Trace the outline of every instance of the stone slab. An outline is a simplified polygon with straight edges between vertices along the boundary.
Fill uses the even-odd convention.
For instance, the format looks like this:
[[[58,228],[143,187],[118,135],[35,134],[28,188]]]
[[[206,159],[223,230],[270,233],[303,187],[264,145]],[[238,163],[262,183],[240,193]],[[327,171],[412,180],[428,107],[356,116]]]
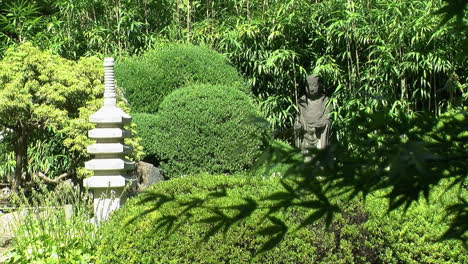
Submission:
[[[124,159],[116,158],[109,158],[105,159],[95,159],[85,162],[85,165],[86,169],[98,171],[115,170],[133,170],[135,166],[135,164],[133,161],[129,161]]]
[[[133,147],[119,143],[96,143],[87,147],[87,152],[91,154],[128,154],[132,152],[133,148]]]
[[[89,131],[88,132],[88,137],[94,139],[106,139],[111,138],[109,139],[116,138],[127,138],[131,136],[131,132],[127,130],[119,128],[96,128]]]

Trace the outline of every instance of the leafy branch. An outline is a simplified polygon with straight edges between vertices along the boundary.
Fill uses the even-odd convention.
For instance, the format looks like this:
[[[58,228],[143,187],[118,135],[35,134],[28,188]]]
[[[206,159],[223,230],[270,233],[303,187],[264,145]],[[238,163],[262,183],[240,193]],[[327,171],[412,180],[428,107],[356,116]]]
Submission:
[[[356,122],[354,135],[345,142],[338,142],[323,150],[310,149],[310,161],[304,162],[303,158],[298,159],[299,151],[292,149],[280,149],[267,153],[266,161],[272,165],[279,163],[290,164],[285,177],[281,180],[282,190],[271,193],[258,200],[243,196],[235,205],[222,206],[212,201],[229,199],[229,189],[225,187],[214,191],[205,197],[179,198],[175,196],[168,197],[161,193],[147,193],[141,204],[151,203],[151,212],[156,212],[168,203],[176,203],[180,213],[163,216],[160,221],[169,227],[174,228],[181,225],[181,219],[189,219],[197,214],[197,210],[203,209],[210,213],[199,222],[212,225],[203,238],[204,241],[218,232],[226,233],[230,228],[257,213],[271,224],[258,232],[260,236],[270,236],[257,254],[272,248],[289,232],[294,232],[322,220],[329,228],[336,214],[342,212],[351,201],[381,192],[389,202],[388,213],[402,207],[405,211],[422,198],[430,201],[430,192],[443,181],[450,181],[450,188],[459,187],[460,202],[446,209],[446,218],[451,224],[444,234],[440,234],[441,239],[457,239],[467,246],[466,181],[468,155],[465,151],[467,147],[466,122],[468,115],[467,110],[459,109],[443,116],[439,119],[426,115],[410,118],[404,116],[392,116],[387,113],[360,113],[361,122]],[[277,213],[292,208],[303,208],[311,212],[293,229],[277,217]],[[356,144],[354,151],[349,151],[349,144]]]

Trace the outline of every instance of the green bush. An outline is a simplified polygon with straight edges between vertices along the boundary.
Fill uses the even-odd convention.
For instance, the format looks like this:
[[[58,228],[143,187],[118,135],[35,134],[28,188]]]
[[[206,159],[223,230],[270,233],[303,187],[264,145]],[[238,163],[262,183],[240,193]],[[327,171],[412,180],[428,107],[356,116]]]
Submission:
[[[245,177],[221,175],[195,175],[163,182],[153,187],[146,193],[132,200],[113,215],[109,223],[103,226],[103,237],[97,251],[97,263],[266,263],[319,263],[323,264],[374,263],[402,263],[443,264],[468,263],[466,252],[459,241],[436,241],[448,223],[442,221],[445,206],[453,203],[456,198],[456,191],[444,196],[431,206],[421,202],[410,208],[405,216],[398,211],[385,215],[386,199],[371,195],[365,206],[360,202],[339,203],[343,211],[336,214],[328,230],[321,219],[300,229],[295,228],[316,211],[306,205],[288,207],[273,213],[269,218],[264,217],[274,203],[273,193],[287,193],[287,189],[281,183],[278,177],[267,180]],[[285,229],[277,221],[282,221],[287,230],[281,243],[274,238]],[[270,240],[274,242],[269,251],[258,253]],[[288,180],[288,184],[294,188],[298,186]],[[310,199],[314,197],[301,197],[297,199]],[[439,188],[439,194],[443,194],[443,188]]]
[[[192,174],[201,172],[216,173],[232,173],[248,169],[262,152],[266,133],[265,126],[258,121],[259,114],[249,97],[240,91],[224,86],[196,85],[176,90],[163,101],[154,121],[154,130],[148,141],[154,143],[151,149],[155,151],[160,160],[163,171],[168,178],[177,177],[186,174]]]
[[[86,137],[86,131],[94,127],[89,121],[89,116],[102,105],[103,86],[102,81],[103,71],[101,62],[97,57],[83,58],[77,61],[68,60],[52,54],[48,51],[42,51],[27,42],[18,46],[11,47],[0,61],[0,129],[8,128],[8,136],[5,140],[15,147],[11,149],[15,154],[20,166],[15,168],[16,172],[13,189],[17,184],[21,185],[23,180],[21,176],[25,171],[30,172],[32,168],[28,164],[49,162],[45,156],[57,154],[67,154],[65,158],[60,158],[61,165],[57,164],[57,159],[50,164],[49,178],[55,177],[54,173],[67,173],[81,178],[85,175],[83,165],[88,156],[85,149],[92,141]],[[36,154],[35,158],[21,153]],[[36,153],[33,148],[28,151],[30,146],[36,146]],[[73,162],[64,162],[64,160],[73,160]],[[53,144],[45,143],[54,140]],[[2,158],[12,157],[7,155]]]
[[[6,253],[6,264],[13,264],[38,263],[63,264],[94,263],[96,248],[100,237],[99,230],[94,224],[89,221],[92,215],[92,197],[87,193],[65,183],[57,186],[55,190],[50,191],[43,185],[29,193],[27,197],[22,193],[13,196],[12,202],[19,205],[19,210],[11,215],[15,216],[12,224],[14,228],[14,238],[11,249]],[[67,204],[72,206],[67,213],[63,206]]]
[[[21,166],[15,169],[22,173],[15,175],[15,183],[21,185],[23,181],[21,175],[25,172],[32,174],[40,172],[47,174],[49,178],[54,178],[63,173],[67,173],[76,179],[85,178],[91,171],[84,169],[84,161],[90,158],[85,148],[94,142],[87,137],[87,131],[95,127],[89,120],[89,116],[99,109],[103,102],[103,74],[102,61],[95,57],[83,58],[77,61],[68,60],[53,54],[49,51],[41,51],[30,43],[25,43],[8,50],[0,61],[0,129],[9,128],[6,134],[5,143],[15,147],[9,150],[15,152],[16,157],[8,153],[1,153],[0,161],[10,164],[18,158]],[[131,158],[138,159],[140,152],[137,138],[126,138],[126,142],[135,148]],[[11,164],[7,167],[0,166],[0,174],[11,169]],[[128,106],[119,100],[119,106],[128,112]],[[30,142],[20,144],[19,138],[25,138],[20,142]],[[28,155],[19,155],[26,152]],[[129,129],[133,129],[130,124]]]
[[[369,232],[369,242],[381,263],[433,264],[432,263],[443,264],[468,263],[468,256],[461,243],[454,240],[439,242],[441,236],[447,229],[452,219],[445,218],[448,207],[452,205],[458,200],[459,193],[456,187],[448,191],[446,182],[442,182],[440,186],[435,187],[428,202],[421,198],[418,202],[409,207],[405,213],[402,207],[388,214],[387,213],[386,207],[378,197],[382,197],[384,193],[380,192],[371,197],[366,204],[367,211],[369,212],[369,219],[365,224],[367,232]],[[467,197],[468,193],[466,189],[461,191],[461,197]]]
[[[117,62],[115,68],[115,73],[118,84],[125,91],[125,95],[129,102],[134,112],[156,113],[162,100],[175,89],[193,84],[220,84],[238,88],[248,93],[248,89],[243,80],[234,67],[228,64],[226,58],[222,55],[208,48],[184,44],[168,44],[160,47],[141,56],[123,59]]]
[[[354,241],[355,237],[343,238],[340,247],[335,234],[344,227],[358,229],[358,224],[348,222],[355,219],[360,219],[359,210],[355,210],[354,217],[337,217],[333,224],[336,228],[335,232],[326,232],[324,222],[318,222],[294,232],[289,232],[285,235],[284,240],[265,253],[257,254],[272,236],[260,235],[256,232],[272,226],[271,220],[262,217],[265,212],[269,210],[268,203],[261,209],[255,210],[249,218],[237,222],[233,221],[229,229],[224,229],[224,225],[205,240],[205,236],[218,224],[211,221],[219,217],[213,207],[224,208],[246,203],[245,196],[256,202],[276,191],[286,192],[276,177],[272,180],[222,175],[195,175],[163,182],[155,186],[146,194],[129,201],[121,210],[117,211],[103,228],[103,237],[97,253],[98,263],[178,263],[302,263],[352,263],[353,253],[364,249],[364,244],[355,245]],[[291,208],[275,213],[276,217],[284,222],[292,231],[307,215],[307,208]],[[236,209],[220,209],[231,219],[236,219],[235,215],[248,212],[248,210]],[[155,198],[159,195],[165,195],[159,202],[169,201],[156,210],[152,207],[159,203]],[[213,192],[221,193],[224,187],[227,195],[216,199]],[[178,217],[189,209],[190,218]],[[198,202],[212,196],[202,204]],[[143,202],[150,196],[149,202]]]
[[[141,139],[141,144],[143,148],[145,155],[145,161],[155,162],[156,153],[157,153],[155,146],[154,135],[156,127],[156,115],[152,114],[142,113],[132,113],[132,119],[136,125],[138,135]]]

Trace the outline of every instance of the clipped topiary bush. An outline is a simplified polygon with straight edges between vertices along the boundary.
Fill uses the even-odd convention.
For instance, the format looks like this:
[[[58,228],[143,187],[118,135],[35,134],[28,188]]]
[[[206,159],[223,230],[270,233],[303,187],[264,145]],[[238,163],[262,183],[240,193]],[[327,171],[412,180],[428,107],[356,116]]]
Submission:
[[[148,136],[147,142],[154,144],[149,148],[156,152],[165,175],[170,178],[202,172],[215,173],[235,173],[249,168],[264,149],[266,132],[266,128],[258,120],[260,115],[248,96],[241,91],[224,86],[196,85],[176,90],[164,99],[155,118],[153,133]]]
[[[125,91],[125,96],[128,100],[134,112],[156,113],[162,100],[175,89],[193,84],[215,84],[226,85],[243,90],[244,92],[249,93],[249,89],[234,67],[228,64],[227,59],[222,55],[206,47],[197,46],[185,44],[166,44],[141,56],[128,58],[118,61],[115,66],[115,75],[117,80],[117,84]]]
[[[365,251],[365,245],[353,243],[356,237],[351,236],[342,239],[343,246],[339,246],[335,235],[338,231],[326,231],[324,223],[320,221],[294,232],[289,232],[285,235],[284,240],[268,251],[258,254],[268,240],[278,231],[278,227],[265,231],[263,235],[258,234],[259,231],[272,226],[272,221],[262,217],[269,207],[254,211],[248,219],[232,223],[227,230],[224,225],[209,236],[211,230],[219,224],[212,222],[217,214],[210,208],[215,207],[220,208],[245,204],[247,196],[256,202],[275,192],[286,192],[277,178],[268,180],[235,176],[211,175],[195,175],[163,182],[153,187],[149,192],[130,201],[120,210],[116,212],[108,223],[103,226],[103,237],[97,253],[98,263],[123,263],[127,264],[138,263],[210,263],[289,263],[321,263],[338,264],[353,263],[353,252]],[[275,213],[275,217],[283,221],[292,230],[311,212],[306,209],[297,207]],[[333,225],[340,229],[353,227],[356,231],[359,227],[342,217],[336,217]],[[228,217],[235,218],[235,214],[249,211],[245,209],[240,211],[236,210],[220,210]],[[185,210],[190,210],[191,217],[177,217]],[[157,197],[161,198],[159,202],[166,203],[155,211],[154,207],[158,202]],[[226,196],[212,194],[215,193],[222,194],[223,187],[226,189]],[[200,201],[209,197],[213,197],[201,204]],[[359,217],[349,217],[349,219],[359,219]]]
[[[156,154],[157,152],[155,146],[155,139],[154,135],[156,127],[156,114],[138,113],[132,113],[132,121],[137,125],[136,127],[138,135],[141,139],[141,143],[145,156],[144,161],[155,162],[156,160]]]

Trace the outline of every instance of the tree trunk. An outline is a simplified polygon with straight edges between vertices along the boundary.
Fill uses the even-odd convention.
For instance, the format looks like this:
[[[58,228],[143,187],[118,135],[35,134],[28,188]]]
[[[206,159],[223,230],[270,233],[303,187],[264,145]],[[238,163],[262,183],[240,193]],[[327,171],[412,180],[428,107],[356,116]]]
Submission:
[[[23,183],[23,174],[25,169],[27,165],[27,135],[25,129],[20,129],[16,131],[17,136],[14,138],[16,139],[14,143],[15,145],[14,149],[16,161],[15,176],[12,185],[12,191],[16,193]]]

